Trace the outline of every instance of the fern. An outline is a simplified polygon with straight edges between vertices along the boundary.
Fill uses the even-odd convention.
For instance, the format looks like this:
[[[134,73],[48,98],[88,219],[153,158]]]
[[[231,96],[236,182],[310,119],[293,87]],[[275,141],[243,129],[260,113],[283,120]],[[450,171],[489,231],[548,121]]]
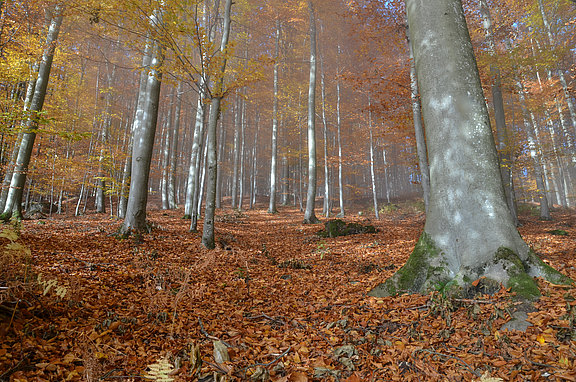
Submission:
[[[159,382],[171,382],[175,379],[169,375],[176,370],[175,369],[168,359],[168,357],[164,357],[159,359],[158,359],[156,363],[151,364],[147,366],[148,371],[145,376],[148,379]]]

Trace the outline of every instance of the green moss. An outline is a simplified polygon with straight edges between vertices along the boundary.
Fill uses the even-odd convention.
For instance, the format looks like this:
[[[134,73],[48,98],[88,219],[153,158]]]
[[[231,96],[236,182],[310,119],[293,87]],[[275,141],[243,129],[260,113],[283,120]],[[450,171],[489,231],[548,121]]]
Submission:
[[[546,280],[552,283],[562,285],[570,285],[574,284],[574,281],[568,277],[564,275],[549,265],[544,262],[534,251],[530,250],[528,257],[526,262],[530,272],[533,276],[542,277]]]
[[[378,231],[373,225],[369,225],[365,226],[361,224],[357,223],[347,223],[340,219],[333,219],[325,222],[325,229],[317,233],[319,236],[324,237],[334,238],[334,237],[350,235],[354,234],[375,233]]]
[[[392,296],[402,292],[416,292],[425,293],[430,291],[436,289],[438,285],[446,285],[452,280],[445,276],[446,272],[446,265],[442,259],[442,253],[435,245],[429,235],[424,232],[415,247],[406,264],[391,277],[368,293],[371,296],[379,297]]]
[[[539,288],[535,280],[531,276],[524,272],[521,272],[511,276],[507,284],[511,291],[516,293],[516,297],[525,300],[534,300],[538,299],[541,295]]]

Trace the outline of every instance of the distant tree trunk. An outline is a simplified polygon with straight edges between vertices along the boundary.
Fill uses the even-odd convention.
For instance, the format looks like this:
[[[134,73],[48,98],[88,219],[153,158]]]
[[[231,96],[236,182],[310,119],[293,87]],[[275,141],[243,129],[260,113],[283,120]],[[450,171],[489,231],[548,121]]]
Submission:
[[[242,210],[243,206],[244,192],[245,184],[244,180],[245,174],[245,142],[246,120],[246,103],[243,98],[241,101],[240,115],[241,119],[240,128],[240,150],[239,154],[240,160],[239,167],[238,200],[238,210]]]
[[[224,82],[227,61],[224,57],[219,76],[216,82],[214,91],[211,94],[210,115],[207,130],[207,145],[208,149],[207,162],[207,176],[206,204],[202,237],[202,242],[203,246],[209,249],[215,248],[214,229],[215,207],[217,180],[218,161],[217,156],[216,131],[217,123],[220,112],[220,106],[223,98]],[[222,37],[220,47],[220,54],[225,54],[228,44],[230,29],[230,17],[232,0],[226,0],[224,8],[224,13],[222,31]]]
[[[337,118],[337,133],[338,155],[338,174],[339,196],[339,204],[340,210],[339,217],[345,217],[344,204],[343,190],[342,157],[341,130],[341,117],[340,106],[341,102],[340,83],[340,69],[338,69],[336,86],[337,94],[337,102],[336,106]],[[338,54],[340,55],[341,51],[338,45]]]
[[[240,122],[241,114],[240,109],[241,109],[239,100],[237,95],[234,106],[234,121],[233,158],[232,186],[231,193],[231,208],[237,208],[238,202],[237,195],[238,197],[238,182],[239,174],[240,152],[240,128],[241,120]]]
[[[168,209],[177,209],[177,191],[176,183],[177,161],[179,134],[181,119],[181,110],[183,93],[182,90],[182,82],[179,82],[176,93],[176,102],[175,107],[171,142],[169,160],[169,170],[167,179]]]
[[[321,78],[321,91],[322,113],[321,112],[323,127],[323,137],[324,143],[323,147],[324,155],[324,186],[323,209],[323,214],[328,218],[330,215],[330,182],[328,160],[328,127],[326,115],[326,103],[325,84],[324,61],[322,55],[320,56]]]
[[[160,171],[162,175],[160,182],[160,190],[162,206],[162,209],[166,210],[169,209],[168,196],[168,187],[169,165],[170,153],[172,141],[171,137],[172,123],[172,115],[175,96],[175,89],[172,89],[167,106],[168,110],[164,119],[161,136],[162,138],[160,167]]]
[[[63,4],[57,4],[54,8],[50,25],[47,34],[45,47],[38,72],[38,76],[29,108],[30,114],[26,121],[20,143],[17,157],[4,209],[1,218],[7,220],[13,217],[20,219],[21,217],[23,190],[25,185],[30,161],[40,117],[44,102],[48,85],[56,43],[62,22],[63,18]]]
[[[192,219],[191,230],[195,232],[197,228],[198,210],[196,209],[198,204],[197,200],[199,184],[199,175],[204,136],[204,117],[206,106],[203,100],[206,94],[205,92],[205,88],[201,86],[199,93],[199,98],[197,104],[196,116],[190,160],[185,207],[185,217]]]
[[[406,292],[425,293],[442,288],[446,294],[473,287],[478,279],[485,278],[500,283],[515,292],[519,298],[530,299],[538,298],[540,293],[533,277],[545,277],[549,282],[570,283],[569,279],[544,263],[521,238],[512,219],[505,198],[496,149],[484,96],[461,0],[439,0],[433,1],[407,0],[406,5],[421,97],[430,167],[431,191],[429,208],[423,233],[406,264],[390,278],[369,293],[374,296],[383,296]]]
[[[495,64],[491,64],[491,70],[493,81],[491,87],[496,127],[497,145],[500,162],[500,167],[507,203],[512,217],[516,225],[519,225],[512,173],[512,156],[505,117],[504,103],[502,94],[500,68]],[[488,5],[486,0],[480,0],[480,9],[483,19],[483,24],[490,55],[494,57],[496,53],[494,39],[492,31],[492,22]]]
[[[272,117],[272,133],[271,154],[270,177],[270,195],[268,213],[277,213],[276,201],[277,185],[277,179],[276,175],[277,171],[278,131],[278,79],[279,57],[281,25],[279,17],[276,21],[275,59],[273,73],[273,89],[274,93]]]
[[[137,112],[133,125],[133,143],[131,177],[130,188],[126,213],[120,232],[125,235],[135,232],[142,232],[147,230],[146,213],[148,194],[148,182],[157,122],[162,74],[161,69],[164,57],[163,49],[158,41],[151,40],[151,57],[147,75],[147,82],[145,91],[139,99]],[[152,21],[152,25],[162,22],[162,11],[158,9],[152,17],[157,20]]]
[[[308,185],[306,207],[304,218],[304,223],[311,224],[317,224],[319,221],[315,215],[315,204],[317,181],[317,174],[315,124],[315,105],[316,83],[316,17],[312,1],[308,1],[310,25],[310,74],[308,100]]]
[[[515,83],[518,89],[523,115],[525,128],[528,139],[528,147],[532,161],[537,188],[538,200],[540,207],[540,218],[544,220],[551,220],[547,195],[547,188],[544,183],[544,172],[541,159],[536,141],[537,137],[535,133],[536,126],[533,124],[536,122],[534,118],[529,115],[526,104],[525,92],[522,84],[519,80]]]
[[[250,204],[250,209],[252,209],[256,203],[257,189],[257,184],[258,168],[257,164],[258,162],[257,157],[258,153],[257,146],[260,127],[260,116],[257,112],[256,119],[256,131],[254,135],[254,140],[252,150],[252,166],[251,177],[252,181],[251,181]]]
[[[371,180],[373,199],[373,205],[376,219],[380,219],[379,214],[377,196],[376,183],[374,167],[374,153],[373,132],[372,119],[371,102],[370,97],[368,101],[369,125],[369,142],[370,146],[369,150],[370,156],[370,168]]]

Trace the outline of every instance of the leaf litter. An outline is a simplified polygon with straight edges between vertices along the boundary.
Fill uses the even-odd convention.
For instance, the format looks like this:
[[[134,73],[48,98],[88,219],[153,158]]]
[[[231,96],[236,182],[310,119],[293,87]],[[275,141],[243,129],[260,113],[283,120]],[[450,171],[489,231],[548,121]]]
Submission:
[[[200,234],[188,232],[188,221],[181,219],[181,211],[150,211],[149,217],[155,228],[139,245],[130,239],[119,240],[114,234],[120,222],[98,214],[25,222],[21,240],[32,252],[29,270],[21,283],[29,289],[4,288],[0,315],[0,381],[103,381],[107,380],[222,381],[444,381],[576,381],[576,288],[538,281],[544,295],[527,314],[530,325],[525,332],[502,329],[517,304],[502,290],[493,296],[481,295],[469,300],[446,298],[440,293],[377,299],[365,295],[370,289],[387,278],[406,261],[424,225],[423,214],[393,211],[377,221],[364,218],[345,218],[345,222],[375,225],[377,232],[331,238],[318,237],[319,225],[302,225],[299,211],[287,208],[272,216],[263,211],[221,211],[216,234],[220,245],[211,252],[200,246]],[[545,261],[576,280],[574,213],[555,212],[553,222],[543,222],[529,216],[522,217],[521,234]],[[64,296],[42,290],[31,275],[39,275],[68,291]],[[561,230],[568,235],[554,235],[553,230]]]

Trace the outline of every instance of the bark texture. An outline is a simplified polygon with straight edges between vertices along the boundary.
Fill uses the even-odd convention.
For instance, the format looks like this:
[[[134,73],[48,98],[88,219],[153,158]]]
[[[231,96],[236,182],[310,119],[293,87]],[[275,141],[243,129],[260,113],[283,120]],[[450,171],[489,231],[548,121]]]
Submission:
[[[449,287],[464,288],[481,277],[499,282],[526,299],[539,297],[538,287],[533,277],[541,276],[552,282],[565,283],[570,280],[541,261],[520,237],[508,209],[499,170],[497,154],[471,43],[460,0],[406,0],[407,13],[422,103],[430,167],[431,187],[430,203],[423,234],[406,264],[390,278],[369,293],[375,296],[393,295],[403,291],[422,293]]]

